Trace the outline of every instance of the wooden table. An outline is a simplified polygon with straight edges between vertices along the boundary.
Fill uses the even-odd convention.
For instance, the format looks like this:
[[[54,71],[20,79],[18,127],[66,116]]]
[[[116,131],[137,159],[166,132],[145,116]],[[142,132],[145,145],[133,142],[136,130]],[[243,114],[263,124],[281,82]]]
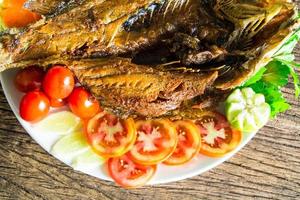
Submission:
[[[0,199],[61,199],[65,200],[69,199],[88,200],[95,199],[102,200],[111,199],[138,200],[143,199],[164,200],[221,199],[278,199],[282,200],[291,199],[300,199],[300,101],[295,99],[293,93],[293,86],[291,82],[283,91],[293,108],[270,122],[262,129],[251,142],[231,159],[206,173],[186,180],[168,184],[143,187],[139,189],[129,190],[122,189],[111,182],[103,181],[73,170],[44,151],[25,131],[17,121],[0,89]],[[297,58],[300,58],[300,48],[296,50]]]

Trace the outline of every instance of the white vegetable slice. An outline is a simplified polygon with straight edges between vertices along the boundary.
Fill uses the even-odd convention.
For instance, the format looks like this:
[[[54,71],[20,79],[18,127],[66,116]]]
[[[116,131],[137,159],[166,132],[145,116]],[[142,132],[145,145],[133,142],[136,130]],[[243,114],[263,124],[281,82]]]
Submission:
[[[106,160],[95,153],[93,152],[91,148],[87,142],[83,132],[79,131],[72,133],[65,136],[64,136],[55,143],[52,148],[51,151],[52,154],[65,162],[70,163],[72,167],[76,170],[87,170],[92,169],[98,167],[103,164]]]
[[[92,150],[90,147],[87,151],[79,155],[73,159],[71,166],[76,170],[84,170],[93,169],[99,167],[105,162],[106,162],[106,159],[100,156],[93,151]]]
[[[55,156],[60,158],[65,161],[68,160],[73,160],[74,158],[75,157],[89,150],[90,147],[89,146],[87,142],[85,137],[82,132],[78,131],[68,135],[64,136],[56,142],[53,146],[51,150],[51,153]]]
[[[80,119],[75,115],[71,112],[67,111],[64,111],[60,112],[51,114],[43,120],[42,121],[38,123],[36,127],[44,132],[57,134],[64,135],[68,134],[74,131],[79,130],[82,128],[82,123]]]
[[[241,131],[246,132],[252,132],[256,131],[264,126],[268,121],[270,117],[271,110],[269,105],[265,101],[265,97],[261,94],[257,94],[250,88],[245,88],[241,89],[237,89],[227,98],[225,106],[227,118],[233,127]]]

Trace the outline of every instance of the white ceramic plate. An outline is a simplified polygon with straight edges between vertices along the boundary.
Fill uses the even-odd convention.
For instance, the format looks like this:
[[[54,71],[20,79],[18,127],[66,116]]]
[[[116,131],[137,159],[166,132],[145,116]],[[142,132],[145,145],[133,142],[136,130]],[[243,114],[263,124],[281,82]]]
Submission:
[[[211,158],[204,156],[200,155],[195,158],[187,164],[180,166],[171,166],[159,165],[157,171],[155,175],[149,183],[150,184],[158,184],[172,182],[188,178],[194,176],[198,175],[213,168],[222,163],[231,157],[249,142],[253,137],[255,133],[250,134],[244,134],[243,139],[240,145],[235,150],[228,154],[224,157],[220,158]],[[16,71],[17,70],[9,70],[0,74],[0,78],[3,89],[9,104],[18,120],[24,128],[34,140],[48,152],[50,151],[51,147],[59,137],[57,134],[43,133],[43,130],[37,130],[37,127],[22,120],[20,117],[18,109],[20,100],[23,94],[17,91],[14,86],[13,81]],[[101,179],[107,180],[111,180],[106,171],[105,164],[101,169],[97,168],[93,169],[83,170],[81,171],[83,172]],[[70,166],[70,160],[62,158],[57,158],[66,164]]]

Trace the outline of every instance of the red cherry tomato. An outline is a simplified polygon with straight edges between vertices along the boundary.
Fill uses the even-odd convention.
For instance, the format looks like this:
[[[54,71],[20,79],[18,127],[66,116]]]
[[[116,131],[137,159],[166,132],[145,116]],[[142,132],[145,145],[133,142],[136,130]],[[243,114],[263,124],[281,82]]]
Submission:
[[[50,102],[50,106],[54,108],[58,108],[66,105],[66,100],[64,99],[52,99],[51,97]]]
[[[63,99],[69,96],[73,90],[74,88],[74,76],[72,72],[68,69],[66,67],[60,66],[55,66],[48,70],[48,71],[45,76],[43,83],[43,88],[45,92],[50,98],[57,99]]]
[[[115,182],[121,186],[127,188],[134,188],[139,187],[144,185],[152,178],[155,173],[156,169],[156,165],[150,165],[146,166],[138,164],[134,162],[133,162],[126,154],[121,157],[114,158],[110,158],[108,161],[108,170],[110,175]]]
[[[50,107],[50,103],[48,98],[43,92],[37,91],[33,91],[28,93],[22,98],[19,109],[20,109],[20,116],[25,120],[29,122],[35,122],[40,120],[47,116],[49,112]]]
[[[110,114],[103,111],[98,114],[94,117],[88,121],[86,128],[86,135],[90,144],[95,152],[104,157],[118,157],[124,154],[131,149],[134,143],[136,138],[136,134],[135,125],[133,119],[129,118],[125,120],[120,119],[115,116]]]
[[[240,144],[242,137],[242,132],[232,129],[225,116],[217,112],[206,111],[194,122],[199,128],[202,140],[202,144],[200,149],[200,153],[210,157],[221,157],[234,149]]]
[[[100,108],[99,102],[86,90],[82,87],[78,87],[74,89],[74,90],[68,98],[69,106],[72,112],[78,116],[83,119],[91,118],[97,114],[99,112]]]
[[[44,75],[44,71],[40,68],[36,66],[30,66],[19,71],[16,76],[14,82],[17,89],[22,92],[26,92],[24,93],[38,89],[42,88],[41,87]]]

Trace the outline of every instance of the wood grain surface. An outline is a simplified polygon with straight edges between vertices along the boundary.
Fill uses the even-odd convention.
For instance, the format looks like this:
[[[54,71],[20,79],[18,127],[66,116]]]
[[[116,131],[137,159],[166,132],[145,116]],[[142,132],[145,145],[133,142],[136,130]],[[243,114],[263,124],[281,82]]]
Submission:
[[[291,83],[284,89],[284,93],[292,106],[292,109],[281,115],[276,119],[269,122],[256,136],[249,144],[228,161],[205,173],[189,179],[168,184],[148,186],[139,189],[125,190],[108,181],[103,181],[73,170],[44,151],[25,131],[17,121],[7,102],[2,90],[0,90],[0,200],[9,199],[66,199],[90,200],[94,199],[101,200],[111,199],[138,200],[145,199],[162,200],[225,199],[278,199],[282,200],[291,199],[300,199],[300,101],[295,99],[293,93],[293,87]],[[300,47],[295,52],[300,61]]]

